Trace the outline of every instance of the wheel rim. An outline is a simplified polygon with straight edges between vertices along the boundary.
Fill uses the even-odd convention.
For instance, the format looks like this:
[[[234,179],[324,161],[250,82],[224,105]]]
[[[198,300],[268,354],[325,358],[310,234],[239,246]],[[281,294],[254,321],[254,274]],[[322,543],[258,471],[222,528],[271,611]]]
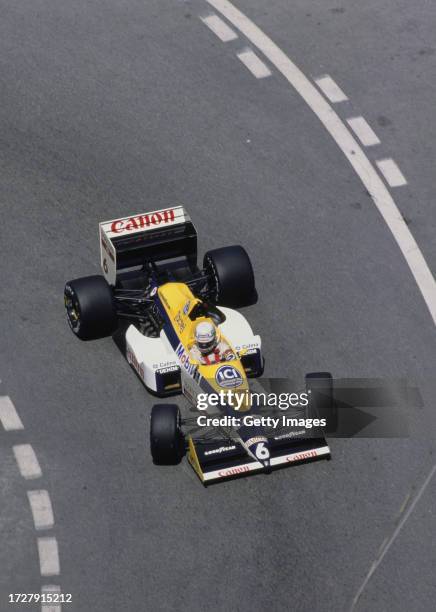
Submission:
[[[67,314],[68,321],[73,331],[77,331],[80,326],[80,312],[79,305],[72,292],[66,290],[64,297],[64,302]]]

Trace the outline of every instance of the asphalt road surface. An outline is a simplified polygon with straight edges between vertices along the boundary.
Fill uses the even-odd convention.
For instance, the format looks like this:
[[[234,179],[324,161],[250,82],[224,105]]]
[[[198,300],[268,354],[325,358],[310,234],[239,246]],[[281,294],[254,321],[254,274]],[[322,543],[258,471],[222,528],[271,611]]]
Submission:
[[[200,18],[221,14],[206,1],[146,0],[75,0],[0,0],[0,271],[0,396],[10,396],[24,428],[0,429],[0,610],[41,610],[40,604],[8,604],[8,593],[39,592],[43,585],[57,585],[73,599],[61,609],[76,612],[204,610],[403,611],[431,612],[435,606],[435,442],[436,350],[432,317],[403,254],[365,186],[315,113],[269,60],[230,21],[224,20],[238,36],[224,43]],[[148,422],[152,401],[110,338],[87,344],[74,339],[64,319],[63,286],[71,278],[99,273],[98,221],[162,207],[183,202],[197,226],[201,250],[241,242],[250,252],[256,273],[259,303],[243,312],[263,339],[268,376],[303,378],[305,371],[329,369],[338,377],[403,377],[419,388],[425,407],[409,409],[410,438],[331,440],[333,460],[203,488],[189,466],[153,467],[148,450]],[[436,269],[436,216],[434,207],[436,140],[435,4],[424,0],[268,1],[235,0],[235,5],[281,48],[312,82],[328,73],[348,99],[331,105],[346,126],[348,118],[364,116],[381,143],[362,148],[371,163],[392,157],[408,184],[388,189],[432,272]],[[36,529],[27,496],[29,490],[48,491],[54,519]],[[34,450],[41,472],[21,475],[13,452],[27,444]],[[263,64],[250,64],[258,79],[236,55],[244,50],[254,51]]]

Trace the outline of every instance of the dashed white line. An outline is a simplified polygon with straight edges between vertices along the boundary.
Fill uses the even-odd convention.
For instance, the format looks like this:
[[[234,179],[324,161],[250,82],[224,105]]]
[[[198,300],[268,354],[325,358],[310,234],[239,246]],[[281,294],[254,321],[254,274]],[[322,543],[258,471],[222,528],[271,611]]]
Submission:
[[[238,36],[221,18],[216,15],[208,15],[210,16],[200,18],[207,27],[219,37],[222,42],[227,42],[238,38]]]
[[[34,451],[30,444],[22,444],[13,446],[13,450],[21,475],[26,479],[35,479],[42,476],[42,472],[38,461]]]
[[[393,159],[389,158],[385,158],[387,159],[377,160],[376,163],[379,169],[382,173],[390,187],[397,187],[406,185],[407,181],[398,166]]]
[[[276,68],[288,81],[301,96],[316,115],[338,145],[369,193],[395,239],[413,275],[432,317],[436,325],[436,282],[414,238],[406,224],[389,191],[361,147],[335,111],[307,77],[265,33],[227,0],[206,0],[251,42]]]
[[[31,490],[27,492],[36,530],[49,529],[54,526],[54,519],[51,501],[48,492],[45,490]]]
[[[53,509],[49,495],[45,489],[27,490],[28,498],[36,530],[51,529],[54,525]],[[57,541],[55,537],[38,537],[37,542],[41,576],[57,576],[60,572],[59,554]],[[39,478],[43,475],[35,452],[30,444],[16,444],[12,448],[21,476],[27,480]],[[0,422],[6,431],[24,430],[24,426],[9,396],[0,396]],[[41,612],[61,612],[61,603],[41,602]],[[60,586],[46,585],[42,587],[42,593],[60,593]]]
[[[24,427],[20,418],[9,396],[0,396],[0,420],[5,431],[24,430]]]
[[[40,567],[40,572],[42,576],[52,576],[59,575],[60,571],[60,567],[57,541],[55,537],[41,537],[37,539]]]
[[[436,463],[430,471],[424,482],[420,488],[414,499],[398,524],[392,535],[381,550],[378,558],[374,561],[366,577],[358,591],[352,603],[350,612],[354,610],[357,603],[371,577],[381,562],[403,527],[427,487],[436,471]]]
[[[381,143],[378,137],[367,122],[361,115],[360,116],[347,119],[347,122],[350,126],[363,145],[367,147],[377,145]]]
[[[61,612],[61,604],[57,603],[50,603],[42,603],[41,608],[41,612]],[[60,586],[56,585],[43,585],[41,591],[42,594],[59,594],[61,591]]]
[[[314,80],[323,93],[328,98],[330,102],[335,103],[343,102],[348,100],[348,98],[342,90],[336,83],[329,75],[324,75]]]
[[[267,77],[271,75],[271,72],[264,62],[250,49],[245,49],[245,50],[237,54],[237,56],[241,61],[256,78],[259,79]]]

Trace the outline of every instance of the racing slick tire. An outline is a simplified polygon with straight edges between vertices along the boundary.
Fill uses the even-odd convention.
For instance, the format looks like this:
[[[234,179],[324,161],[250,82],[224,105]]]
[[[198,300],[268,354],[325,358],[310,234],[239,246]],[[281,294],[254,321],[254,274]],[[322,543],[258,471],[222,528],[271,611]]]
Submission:
[[[184,453],[184,436],[181,430],[181,420],[180,411],[177,405],[171,404],[157,404],[152,407],[150,423],[150,448],[152,457],[155,464],[160,465],[174,465],[180,463]]]
[[[211,280],[209,285],[210,295],[211,299],[218,305],[237,308],[254,304],[257,298],[253,268],[249,257],[246,251],[242,246],[234,245],[235,246],[224,247],[206,252],[203,261],[203,268],[209,276]]]
[[[118,322],[112,292],[110,287],[103,276],[95,275],[70,281],[65,285],[64,296],[68,322],[74,334],[82,340],[91,340],[109,336],[117,329]]]
[[[311,418],[326,419],[326,426],[323,430],[327,433],[333,433],[337,431],[338,422],[337,407],[334,401],[333,392],[333,379],[331,373],[327,372],[316,372],[306,374],[306,390],[309,396],[308,415]]]

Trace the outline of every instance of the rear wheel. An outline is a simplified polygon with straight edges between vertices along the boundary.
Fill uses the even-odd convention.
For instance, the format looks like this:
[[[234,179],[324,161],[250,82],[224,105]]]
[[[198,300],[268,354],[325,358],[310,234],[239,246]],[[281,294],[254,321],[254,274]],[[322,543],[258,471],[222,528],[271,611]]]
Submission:
[[[308,418],[326,419],[326,425],[325,429],[326,433],[333,433],[337,431],[338,422],[337,409],[333,396],[333,379],[331,373],[327,372],[314,372],[306,375],[306,388],[309,398],[309,403]]]
[[[249,257],[245,249],[242,246],[237,245],[221,248],[209,251],[204,255],[203,266],[210,278],[209,284],[211,299],[217,304],[230,307],[241,307],[250,305],[256,302],[257,298],[253,268]]]
[[[181,418],[178,406],[171,404],[158,404],[153,406],[151,414],[150,427],[150,448],[154,463],[160,465],[174,465],[181,461],[184,451],[184,436],[181,430]]]
[[[65,306],[67,313],[67,319],[73,333],[82,340],[88,340],[100,338],[111,335],[116,330],[118,322],[111,288],[102,276],[96,275],[70,281],[65,285],[64,296]]]

